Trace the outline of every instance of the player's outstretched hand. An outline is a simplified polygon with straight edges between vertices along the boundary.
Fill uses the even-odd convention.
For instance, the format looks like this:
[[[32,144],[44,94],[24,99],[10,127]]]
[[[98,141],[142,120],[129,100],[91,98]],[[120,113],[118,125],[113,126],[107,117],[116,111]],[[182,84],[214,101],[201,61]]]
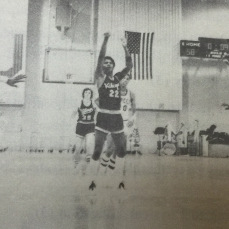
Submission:
[[[127,45],[127,41],[126,38],[122,37],[124,38],[121,38],[121,42],[124,47],[128,46]]]
[[[105,38],[109,38],[111,35],[111,33],[109,32],[105,32],[104,35]]]
[[[7,82],[7,84],[13,87],[17,87],[17,85],[15,84],[22,82],[24,82],[24,79],[27,77],[23,74],[21,74],[20,72],[18,73],[14,76],[13,77],[8,79]]]

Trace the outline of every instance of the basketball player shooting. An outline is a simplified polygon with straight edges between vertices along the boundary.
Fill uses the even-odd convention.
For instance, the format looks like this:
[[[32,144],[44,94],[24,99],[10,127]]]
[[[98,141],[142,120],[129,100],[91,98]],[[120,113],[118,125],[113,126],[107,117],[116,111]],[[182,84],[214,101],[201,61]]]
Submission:
[[[121,95],[121,114],[123,119],[124,125],[124,133],[127,141],[127,150],[131,151],[130,147],[131,148],[128,144],[130,141],[130,137],[133,131],[133,128],[136,121],[136,109],[135,94],[127,88],[128,84],[130,80],[130,75],[128,74],[120,81]],[[107,137],[107,148],[105,151],[105,155],[103,155],[101,164],[105,166],[107,166],[107,165],[109,158],[110,158],[110,161],[108,167],[112,169],[116,168],[115,167],[115,159],[116,157],[115,146],[112,139],[109,134]],[[112,158],[109,157],[113,154]]]
[[[121,103],[121,114],[123,119],[124,127],[124,135],[125,133],[127,151],[131,151],[131,144],[130,144],[132,133],[133,133],[136,121],[136,109],[135,94],[127,88],[128,84],[130,80],[130,75],[128,74],[120,81]],[[108,167],[108,169],[114,170],[116,165],[116,157],[117,153],[115,145],[111,136],[112,135],[108,135],[107,138],[107,146],[104,153],[102,157],[101,164],[104,167]],[[123,188],[124,190],[125,185],[124,180],[125,168],[123,168],[122,175],[123,175],[122,180],[122,185],[119,185],[119,188]]]
[[[103,149],[104,143],[106,139],[107,134],[110,133],[115,145],[117,152],[117,156],[122,159],[126,153],[126,141],[123,129],[123,121],[120,109],[121,105],[120,82],[127,74],[133,66],[131,57],[128,51],[127,47],[127,43],[125,39],[122,39],[122,45],[124,49],[125,53],[126,64],[125,68],[121,71],[113,75],[113,71],[115,66],[115,62],[112,57],[106,55],[107,44],[111,33],[104,33],[104,40],[99,54],[97,66],[95,73],[95,77],[97,85],[99,97],[99,111],[97,115],[97,118],[95,130],[95,147],[94,152],[92,156],[91,165],[98,168],[99,164],[99,159]]]

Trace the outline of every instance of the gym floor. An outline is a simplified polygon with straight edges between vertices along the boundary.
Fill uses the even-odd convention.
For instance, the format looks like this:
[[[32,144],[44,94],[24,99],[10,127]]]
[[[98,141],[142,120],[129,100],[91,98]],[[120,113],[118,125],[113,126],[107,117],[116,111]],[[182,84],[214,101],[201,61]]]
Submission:
[[[183,156],[166,156],[146,155],[138,156],[128,155],[126,167],[126,190],[118,190],[118,181],[113,174],[112,179],[104,175],[99,175],[96,191],[87,190],[91,179],[90,174],[82,175],[77,175],[73,165],[72,153],[36,153],[12,152],[8,151],[0,154],[0,216],[1,228],[6,229],[106,229],[185,229],[204,229],[229,228],[229,172],[228,159],[210,158]]]

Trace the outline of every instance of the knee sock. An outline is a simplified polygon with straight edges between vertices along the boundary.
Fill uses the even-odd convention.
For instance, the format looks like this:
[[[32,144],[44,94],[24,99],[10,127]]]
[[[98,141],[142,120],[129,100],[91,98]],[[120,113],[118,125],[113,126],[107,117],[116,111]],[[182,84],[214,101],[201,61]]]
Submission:
[[[105,154],[107,153],[103,153],[101,158],[101,162],[100,163],[102,167],[106,167],[108,165],[109,161],[110,158]]]

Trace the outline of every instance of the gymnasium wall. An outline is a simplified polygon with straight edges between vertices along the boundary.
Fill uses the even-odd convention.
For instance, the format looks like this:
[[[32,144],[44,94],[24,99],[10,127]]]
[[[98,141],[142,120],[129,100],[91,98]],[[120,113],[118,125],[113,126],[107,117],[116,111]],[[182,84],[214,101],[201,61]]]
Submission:
[[[147,82],[146,84],[132,85],[137,94],[138,103],[143,109],[138,111],[138,122],[144,151],[155,151],[157,137],[153,135],[153,130],[158,126],[164,126],[170,119],[176,127],[178,111],[174,111],[166,112],[166,110],[178,110],[181,106],[181,80],[178,56],[178,50],[180,23],[180,4],[178,0],[170,1],[166,0],[162,1],[101,1],[99,7],[98,50],[101,44],[102,33],[108,30],[112,32],[113,36],[110,41],[111,45],[108,51],[117,61],[117,69],[122,67],[124,56],[119,52],[121,48],[119,40],[124,30],[129,30],[141,32],[155,32],[154,47],[155,51],[153,64],[154,68],[154,76],[153,81]],[[74,137],[75,120],[71,120],[70,117],[73,110],[80,101],[82,89],[87,85],[57,84],[46,84],[42,82],[44,67],[45,49],[50,46],[53,48],[69,48],[70,44],[69,39],[63,38],[63,35],[54,26],[57,1],[53,0],[49,1],[45,0],[38,1],[34,0],[29,0],[28,22],[27,53],[26,71],[27,77],[25,92],[25,102],[23,107],[6,107],[2,108],[7,123],[5,137],[10,145],[17,149],[24,149],[30,146],[38,147],[47,146],[54,147],[66,146],[69,142],[70,137]],[[172,10],[174,10],[176,18],[172,18]],[[165,28],[174,28],[173,32]],[[165,111],[158,111],[159,107]],[[113,4],[111,13],[111,3]]]
[[[0,15],[0,22],[1,20],[0,29],[1,36],[0,39],[0,53],[1,57],[0,66],[0,74],[9,77],[11,77],[20,71],[23,75],[25,71],[25,65],[26,61],[25,57],[26,53],[27,22],[28,0],[18,1],[20,0],[0,0],[0,8],[4,10]],[[18,106],[24,104],[25,88],[25,84],[21,82],[17,87],[10,87],[2,82],[0,85],[0,106],[14,105]],[[20,2],[20,7],[17,6]]]
[[[181,28],[181,0],[153,0],[155,1],[145,0],[141,1],[135,0],[114,0],[116,1],[99,0],[99,11],[98,36],[98,51],[103,38],[103,33],[107,31],[111,31],[111,36],[108,45],[107,54],[113,56],[116,62],[115,72],[124,67],[124,53],[119,39],[124,36],[124,31],[143,32],[154,32],[153,49],[153,80],[132,80],[129,85],[130,89],[134,91],[136,95],[138,124],[143,148],[143,152],[154,152],[156,149],[156,142],[159,138],[152,133],[159,126],[164,126],[170,121],[176,130],[178,123],[178,111],[182,106],[182,83],[181,60],[179,56],[179,44]]]
[[[183,109],[180,113],[180,120],[188,124],[192,123],[195,119],[199,119],[200,129],[206,129],[212,124],[217,124],[217,131],[224,131],[229,132],[229,126],[228,111],[226,111],[220,106],[224,102],[228,103],[229,93],[229,68],[222,62],[218,60],[213,60],[193,58],[183,58],[182,62],[183,76]],[[191,0],[193,1],[183,0],[182,3],[182,39],[191,40],[198,40],[198,37],[203,37],[229,39],[229,32],[227,24],[229,17],[229,1],[221,0]]]
[[[123,67],[124,57],[120,42],[120,38],[125,30],[140,32],[155,32],[154,43],[154,57],[153,61],[154,75],[152,81],[132,83],[131,87],[136,92],[138,107],[143,109],[138,110],[138,123],[144,152],[151,152],[155,150],[157,138],[153,133],[154,129],[158,126],[163,126],[170,120],[175,127],[178,122],[178,111],[181,107],[181,63],[178,57],[179,51],[178,42],[179,44],[181,8],[180,0],[148,1],[132,1],[128,0],[110,1],[101,0],[99,6],[98,33],[98,41],[97,52],[101,45],[103,33],[108,30],[113,34],[108,49],[108,54],[115,57],[117,65],[117,70]],[[58,84],[42,83],[45,59],[45,50],[47,47],[58,48],[68,48],[72,45],[69,39],[63,38],[63,34],[55,28],[55,12],[57,4],[57,0],[30,0],[28,8],[28,28],[26,64],[26,71],[27,77],[25,91],[25,102],[23,107],[4,107],[0,109],[4,112],[4,117],[7,123],[5,134],[5,138],[12,149],[24,149],[30,146],[35,147],[56,147],[67,146],[72,137],[74,139],[75,120],[70,119],[73,109],[78,105],[81,98],[81,91],[88,85]],[[175,12],[175,17],[172,16],[172,11]],[[92,89],[95,86],[89,85]],[[172,111],[167,112],[167,109]]]
[[[157,137],[152,132],[158,126],[163,126],[169,121],[173,123],[174,127],[178,126],[179,121],[183,121],[190,126],[194,119],[199,119],[201,128],[206,128],[214,121],[221,130],[228,131],[228,113],[220,108],[220,103],[228,100],[228,70],[225,65],[216,61],[211,61],[187,58],[182,60],[183,75],[182,94],[182,111],[166,111],[166,109],[181,108],[181,101],[179,95],[181,91],[180,76],[176,72],[178,67],[173,68],[172,64],[179,65],[178,56],[179,49],[178,44],[180,39],[196,40],[201,36],[220,38],[229,38],[226,22],[228,21],[228,3],[224,1],[202,0],[182,1],[182,21],[181,17],[181,1],[123,1],[114,1],[111,9],[111,1],[101,0],[99,8],[98,50],[101,44],[103,32],[109,30],[114,34],[110,41],[111,45],[107,52],[117,60],[117,69],[121,68],[123,63],[123,55],[119,41],[120,37],[125,29],[142,32],[155,32],[154,49],[154,81],[144,85],[139,89],[136,85],[132,85],[133,89],[138,93],[144,94],[143,99],[137,95],[138,103],[142,102],[146,109],[138,110],[138,122],[143,145],[145,152],[151,152],[155,150]],[[39,144],[47,136],[51,136],[46,144],[52,145],[65,144],[68,140],[62,141],[60,136],[67,136],[70,132],[74,135],[74,126],[69,118],[73,108],[80,99],[80,95],[84,86],[67,84],[42,84],[42,77],[44,66],[44,51],[50,41],[49,32],[54,19],[49,19],[55,16],[54,8],[55,4],[51,5],[52,10],[50,11],[50,2],[46,0],[29,0],[29,6],[27,52],[27,75],[25,104],[23,108],[19,107],[3,107],[8,123],[7,127],[9,134],[17,132],[22,133],[22,147]],[[51,38],[52,44],[58,43],[68,48],[69,41],[62,38],[56,29],[52,28],[55,35],[55,43]],[[159,110],[159,101],[170,101],[164,111]],[[176,24],[170,22],[172,10],[176,11]],[[165,28],[171,28],[175,31],[172,40],[168,39],[172,32]],[[148,90],[150,96],[145,96],[147,85],[155,90]],[[175,90],[171,93],[167,93],[171,88]],[[180,25],[174,30],[175,24]],[[175,61],[171,57],[175,54]],[[179,79],[179,84],[174,83]],[[108,19],[111,14],[112,20]],[[148,108],[152,105],[152,110]],[[173,83],[169,84],[171,79]]]
[[[16,73],[20,70],[23,74],[25,71],[26,57],[27,22],[28,0],[24,0],[23,2],[19,0],[1,0],[0,5],[2,12],[0,18],[1,23],[0,28],[1,33],[0,42],[0,53],[1,57],[0,66],[0,74],[10,77]],[[22,115],[25,93],[25,83],[19,83],[17,88],[13,87],[10,87],[4,83],[0,83],[0,147],[9,145],[14,146],[18,149],[20,146],[20,138],[22,127]],[[20,7],[17,6],[20,4]]]
[[[118,71],[124,67],[124,53],[119,39],[124,36],[124,31],[141,32],[154,32],[153,45],[153,58],[152,62],[153,70],[153,80],[131,80],[130,87],[136,92],[137,107],[141,109],[177,110],[181,110],[182,96],[182,83],[181,60],[179,56],[179,46],[181,26],[181,4],[180,0],[145,0],[141,1],[135,0],[99,0],[99,7],[98,41],[99,47],[100,48],[104,32],[108,31],[112,34],[108,44],[108,55],[113,56],[117,63],[115,71]]]
[[[71,114],[73,110],[80,101],[82,89],[87,85],[57,84],[46,84],[42,82],[44,66],[45,50],[49,45],[53,48],[68,48],[70,44],[68,39],[63,39],[62,34],[54,27],[56,1],[43,0],[43,1],[30,0],[29,5],[28,28],[27,53],[27,67],[26,71],[27,75],[25,104],[22,113],[22,148],[26,148],[28,145],[37,146],[49,146],[53,147],[66,146],[69,142],[69,136],[74,137],[75,122],[70,119]],[[171,30],[166,30],[171,17],[171,9],[175,10],[177,23],[179,24],[180,8],[179,1],[168,1],[164,0],[163,4],[156,0],[154,5],[151,1],[140,2],[136,1],[125,1],[126,13],[121,15],[118,14],[119,10],[122,5],[113,5],[112,23],[111,32],[116,35],[109,41],[113,44],[108,51],[117,61],[117,70],[123,63],[124,55],[119,56],[120,46],[119,39],[121,36],[120,30],[126,29],[143,32],[143,23],[147,21],[146,25],[147,31],[155,31],[155,58],[154,67],[156,68],[154,78],[157,81],[147,82],[147,85],[152,84],[148,92],[149,96],[138,97],[138,101],[142,101],[142,103],[148,110],[142,110],[138,112],[140,133],[143,143],[143,149],[149,151],[155,150],[156,144],[156,139],[152,131],[159,125],[163,126],[171,119],[176,127],[178,112],[155,111],[149,110],[159,108],[159,104],[164,103],[164,109],[179,109],[181,102],[181,77],[177,73],[178,67],[173,68],[172,65],[179,66],[178,55],[179,32],[180,26],[176,27],[174,35]],[[104,20],[108,23],[107,14],[110,6],[109,1],[100,1],[99,10],[98,49],[101,44],[101,37],[103,32],[110,30],[108,24],[104,24]],[[141,84],[141,88],[133,88],[138,93],[144,94],[147,90],[141,90],[147,86]],[[118,25],[117,18],[125,18],[125,23],[117,30]],[[152,14],[148,9],[148,5],[156,12]],[[158,23],[152,23],[159,18]],[[171,35],[173,39],[166,39]],[[118,1],[112,1],[113,3],[118,4]],[[128,4],[134,4],[130,7],[127,7]],[[173,20],[171,25],[176,26]],[[156,86],[155,82],[157,82],[160,87]],[[134,18],[136,23],[132,23]],[[103,7],[107,7],[106,11]],[[147,124],[148,128],[144,128]]]

